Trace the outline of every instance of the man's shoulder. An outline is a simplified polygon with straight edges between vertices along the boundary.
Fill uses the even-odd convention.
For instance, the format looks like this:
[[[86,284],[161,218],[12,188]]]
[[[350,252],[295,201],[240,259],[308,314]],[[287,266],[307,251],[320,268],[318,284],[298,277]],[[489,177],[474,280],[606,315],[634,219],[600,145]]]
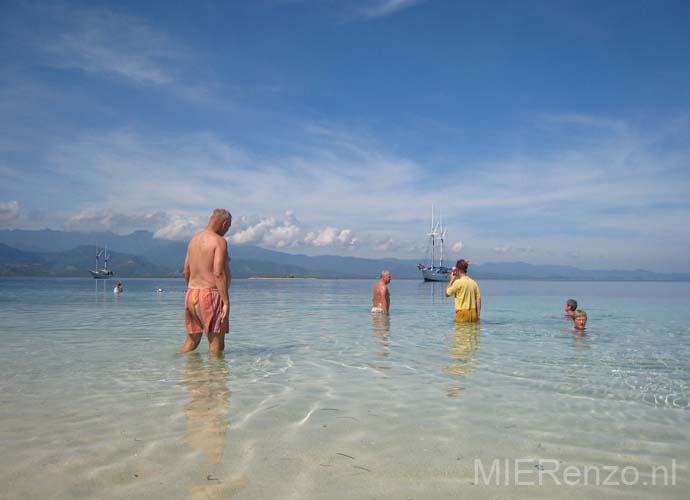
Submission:
[[[197,240],[201,240],[210,241],[220,245],[227,244],[227,240],[222,236],[212,231],[205,229],[195,234],[191,241]]]
[[[199,240],[205,238],[206,231],[204,230],[203,230],[194,234],[190,240],[190,244]]]

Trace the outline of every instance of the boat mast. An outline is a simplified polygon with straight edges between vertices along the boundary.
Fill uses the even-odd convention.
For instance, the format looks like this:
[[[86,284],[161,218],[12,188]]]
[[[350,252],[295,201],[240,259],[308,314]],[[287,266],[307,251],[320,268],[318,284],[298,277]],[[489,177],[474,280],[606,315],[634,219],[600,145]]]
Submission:
[[[440,252],[439,267],[443,267],[444,249],[444,245],[445,231],[443,227],[442,220],[442,215],[440,212],[439,216],[439,220],[440,236],[441,245]]]
[[[109,255],[107,251],[107,245],[105,246],[104,263],[105,263],[104,270],[108,271],[107,270],[109,257]]]
[[[434,207],[432,203],[431,231],[430,234],[432,247],[431,252],[431,265],[432,269],[434,267],[435,249],[435,237],[434,216]]]

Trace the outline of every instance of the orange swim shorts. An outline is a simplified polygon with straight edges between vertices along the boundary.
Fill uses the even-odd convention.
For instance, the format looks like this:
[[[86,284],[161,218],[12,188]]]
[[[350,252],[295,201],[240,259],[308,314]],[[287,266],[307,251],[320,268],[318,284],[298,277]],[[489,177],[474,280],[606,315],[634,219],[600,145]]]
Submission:
[[[220,293],[218,289],[214,288],[189,288],[186,293],[185,298],[185,319],[186,329],[188,334],[209,333],[218,333],[225,334],[229,332],[229,325],[228,316],[221,322],[222,306]]]

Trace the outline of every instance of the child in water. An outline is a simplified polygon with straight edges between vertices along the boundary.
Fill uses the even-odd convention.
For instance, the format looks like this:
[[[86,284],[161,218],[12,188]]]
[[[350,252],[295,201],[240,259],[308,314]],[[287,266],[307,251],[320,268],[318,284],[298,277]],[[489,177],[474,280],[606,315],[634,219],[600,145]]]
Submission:
[[[579,309],[575,311],[573,315],[574,327],[577,330],[582,331],[586,330],[587,314],[584,310]]]

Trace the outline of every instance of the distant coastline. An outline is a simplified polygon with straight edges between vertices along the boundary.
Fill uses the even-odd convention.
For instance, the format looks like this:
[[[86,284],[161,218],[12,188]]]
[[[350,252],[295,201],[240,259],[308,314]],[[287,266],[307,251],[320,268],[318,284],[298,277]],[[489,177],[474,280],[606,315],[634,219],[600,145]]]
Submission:
[[[140,231],[124,236],[111,233],[82,233],[59,231],[0,230],[0,277],[90,277],[89,272],[98,244],[109,246],[110,264],[117,278],[178,278],[182,276],[182,266],[186,252],[186,242],[155,239],[151,232]],[[383,269],[391,270],[394,280],[405,279],[422,280],[417,267],[422,259],[407,259],[387,258],[373,259],[331,255],[311,256],[281,252],[251,245],[233,245],[230,249],[232,274],[234,278],[271,279],[376,279]],[[663,273],[640,269],[632,270],[590,270],[562,265],[544,265],[521,262],[488,262],[471,266],[470,275],[478,280],[597,281],[626,282],[690,282],[690,273],[667,272]]]
[[[512,277],[480,276],[472,275],[476,280],[481,281],[546,282],[617,283],[638,283],[642,282],[653,283],[689,283],[690,279],[664,279],[660,278],[652,279],[607,279],[603,278],[599,279],[558,278],[528,277]],[[129,275],[117,275],[113,278],[108,280],[96,280],[85,274],[54,275],[44,276],[38,275],[4,274],[0,273],[0,279],[25,279],[40,280],[61,279],[99,281],[106,283],[114,283],[119,280],[145,280],[149,279],[170,280],[180,280],[185,279],[180,275],[175,276],[167,275],[149,275],[145,276]],[[320,276],[297,277],[291,278],[279,277],[233,276],[232,280],[273,281],[295,281],[318,280],[361,281],[372,281],[377,277],[365,276],[350,276],[346,277]],[[421,277],[397,277],[394,281],[418,281],[426,286],[435,286],[430,282],[424,283]],[[435,282],[443,286],[444,282]]]
[[[316,278],[310,278],[294,276],[269,276],[265,277],[257,276],[251,276],[244,279],[255,280],[295,280],[314,279],[318,279]]]

